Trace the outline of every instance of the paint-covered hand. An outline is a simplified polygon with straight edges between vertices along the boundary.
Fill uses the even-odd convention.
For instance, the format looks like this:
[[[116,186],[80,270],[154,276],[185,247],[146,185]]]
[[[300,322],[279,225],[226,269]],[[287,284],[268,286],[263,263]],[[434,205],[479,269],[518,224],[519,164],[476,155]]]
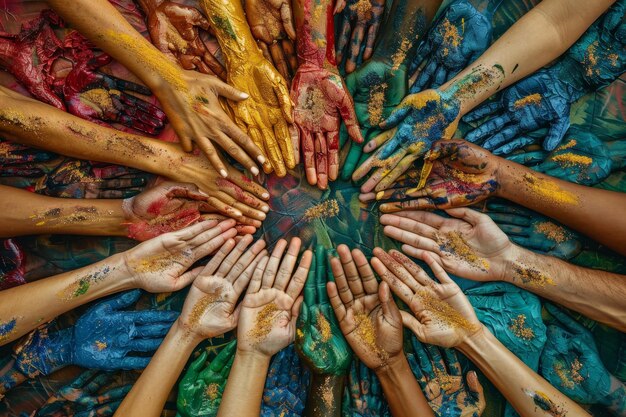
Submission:
[[[478,320],[473,308],[466,297],[458,286],[447,274],[431,255],[425,252],[420,257],[430,268],[439,282],[433,281],[425,271],[403,254],[393,249],[388,253],[379,248],[375,248],[371,264],[379,276],[388,284],[391,289],[410,309],[412,313],[401,311],[403,325],[409,328],[421,342],[438,345],[444,347],[453,347],[462,343],[483,329],[482,325]]]
[[[338,0],[335,7],[335,13],[341,12],[341,20],[336,49],[337,61],[340,65],[345,60],[345,69],[346,73],[352,73],[361,62],[369,59],[372,55],[377,34],[383,17],[385,6],[385,0]],[[362,58],[360,58],[361,51],[363,51]]]
[[[220,405],[222,396],[234,358],[236,350],[236,340],[233,340],[223,348],[211,362],[207,362],[207,351],[202,352],[199,357],[190,364],[187,371],[181,380],[178,387],[177,408],[178,414],[183,417],[212,417],[216,416]]]
[[[378,148],[353,174],[353,179],[357,181],[366,176],[373,168],[377,169],[361,187],[362,193],[368,193],[374,190],[378,192],[391,187],[395,180],[411,167],[414,161],[422,157],[435,141],[442,139],[449,139],[457,129],[460,109],[458,99],[436,90],[425,90],[425,91],[405,97],[387,119],[380,124],[381,129],[388,129],[364,146],[364,151],[369,153]]]
[[[297,324],[296,347],[300,355],[314,373],[324,375],[346,375],[353,356],[341,330],[329,301],[328,295],[326,291],[326,284],[331,278],[328,266],[327,252],[324,247],[318,245],[315,250],[315,256],[304,289],[304,301]]]
[[[380,206],[380,211],[384,213],[391,213],[406,209],[412,210],[433,209],[437,208],[442,209],[471,205],[492,196],[499,188],[498,171],[500,164],[500,160],[479,146],[460,140],[453,139],[436,142],[424,158],[424,166],[417,182],[416,175],[407,175],[404,179],[400,177],[397,187],[376,193],[365,193],[360,196],[361,201],[378,200],[391,200],[395,202],[385,203]]]
[[[404,211],[391,215],[382,215],[380,221],[385,226],[384,231],[386,235],[403,243],[402,250],[409,256],[420,258],[426,253],[451,274],[478,281],[502,280],[505,276],[509,258],[514,246],[504,232],[486,215],[468,208],[447,209],[448,218],[428,211]]]
[[[388,117],[396,106],[400,103],[407,93],[408,77],[407,69],[404,62],[397,65],[388,58],[379,57],[375,55],[362,66],[347,76],[345,81],[347,87],[353,98],[355,111],[361,130],[361,135],[366,143],[383,132],[379,124]],[[364,143],[351,142],[350,149],[343,166],[341,176],[343,180],[349,180],[361,160]],[[343,125],[340,132],[340,145],[343,146],[348,140],[348,132]]]
[[[411,65],[411,73],[421,67],[419,75],[409,92],[416,93],[428,88],[437,88],[448,81],[474,61],[487,49],[491,42],[492,36],[491,13],[480,12],[467,0],[454,1],[431,28],[427,38],[420,48]]]
[[[23,25],[21,32],[17,34],[11,34],[0,31],[0,67],[11,73],[28,91],[33,97],[64,111],[66,106],[58,93],[54,91],[53,86],[54,77],[53,72],[53,64],[63,53],[63,44],[56,35],[50,24],[58,25],[62,20],[51,10],[44,10],[39,16]]]
[[[615,411],[615,415],[622,415],[626,409],[626,389],[624,384],[611,375],[602,362],[592,334],[564,311],[549,303],[544,305],[552,317],[548,321],[546,346],[541,356],[541,374],[560,391],[577,402],[585,404],[601,404]]]
[[[298,65],[294,44],[296,36],[290,2],[286,0],[246,0],[243,2],[247,20],[252,33],[267,60],[271,62],[288,83],[297,69]]]
[[[350,346],[361,362],[374,371],[379,371],[403,357],[403,330],[400,312],[391,295],[388,286],[384,283],[379,286],[375,276],[364,254],[356,249],[351,252],[346,245],[340,245],[337,249],[340,258],[333,258],[330,262],[335,281],[327,284],[328,295],[340,327]]]
[[[538,253],[566,260],[572,259],[582,251],[584,243],[583,236],[547,217],[528,209],[506,202],[488,202],[486,213],[509,238],[514,243]]]
[[[199,273],[198,269],[190,271],[186,270],[197,261],[219,249],[229,239],[237,234],[234,220],[227,220],[220,223],[216,221],[207,221],[201,222],[175,232],[170,232],[144,242],[121,254],[124,263],[125,275],[133,278],[135,287],[154,293],[178,291],[191,283]]]
[[[611,149],[593,133],[572,128],[568,130],[563,144],[550,153],[541,150],[525,152],[508,156],[507,159],[529,166],[534,170],[563,180],[588,186],[592,186],[602,181],[609,176],[614,167],[614,161]],[[618,152],[619,160],[623,156],[623,152]]]
[[[583,91],[570,80],[562,75],[558,65],[549,68],[543,69],[527,77],[506,89],[498,100],[484,105],[467,114],[462,120],[469,122],[477,122],[487,117],[479,126],[465,135],[467,141],[481,143],[484,148],[492,151],[497,155],[510,153],[514,150],[535,142],[537,140],[525,134],[541,128],[549,128],[542,145],[546,151],[553,151],[561,142],[570,125],[569,117],[571,104],[583,95]]]
[[[77,378],[67,385],[62,387],[47,400],[32,416],[37,417],[60,417],[83,416],[112,416],[132,387],[132,384],[123,385],[118,382],[114,373],[108,373],[95,370],[88,370],[80,374]]]
[[[133,290],[96,304],[80,317],[72,327],[56,331],[52,330],[50,324],[31,332],[15,349],[16,368],[22,373],[32,378],[41,375],[48,375],[64,366],[75,365],[86,368],[107,370],[128,369],[142,369],[149,363],[150,357],[136,353],[150,353],[155,351],[177,316],[178,312],[149,310],[143,311],[124,311],[135,304],[142,292],[138,290]]]
[[[280,240],[276,245],[270,258],[265,257],[259,262],[242,303],[237,330],[238,351],[253,352],[270,357],[294,341],[296,332],[296,323],[302,302],[300,294],[305,283],[311,262],[312,255],[310,251],[305,251],[294,274],[294,270],[301,244],[300,238],[293,238],[286,253],[287,244],[286,240]]]
[[[209,196],[199,190],[197,186],[191,184],[168,182],[163,182],[133,197],[124,200],[122,206],[128,227],[128,237],[138,240],[143,241],[156,237],[162,234],[179,230],[207,217],[213,217],[207,213],[212,213],[216,210],[207,203]],[[254,233],[255,229],[250,226],[244,226],[246,231]]]
[[[248,248],[254,239],[248,234],[237,243],[232,239],[228,239],[211,259],[204,268],[198,268],[190,273],[196,275],[190,290],[185,300],[178,323],[187,331],[192,334],[200,341],[221,335],[235,328],[239,317],[238,299],[248,285],[259,260],[266,254],[264,241],[258,241]]]
[[[228,101],[236,123],[251,139],[253,144],[261,150],[265,158],[263,168],[266,173],[272,172],[281,177],[285,176],[288,169],[293,169],[297,163],[294,148],[294,139],[291,135],[296,132],[288,127],[294,122],[293,109],[288,88],[284,78],[277,71],[268,60],[260,54],[251,54],[229,70],[227,79],[229,84],[241,91],[246,93],[251,97],[242,101]]]
[[[268,373],[263,393],[263,401],[261,407],[261,417],[273,417],[277,416],[290,417],[300,417],[304,411],[310,378],[310,374],[307,368],[303,364],[297,353],[294,344],[287,347],[276,354],[272,360]]]
[[[337,178],[339,170],[339,132],[342,120],[347,128],[347,133],[357,144],[363,141],[354,108],[354,104],[345,84],[339,74],[328,69],[306,62],[300,66],[294,78],[291,90],[291,98],[295,105],[294,114],[295,122],[299,132],[307,179],[310,185],[316,185],[321,189],[327,189],[329,181],[333,181]]]
[[[343,417],[391,417],[391,412],[383,394],[382,387],[379,380],[374,371],[370,369],[362,362],[357,360],[353,360],[348,377],[348,382],[345,388],[342,404],[342,413]]]
[[[467,373],[464,383],[461,366],[454,349],[446,349],[420,343],[415,337],[411,337],[412,351],[406,354],[412,370],[431,408],[437,416],[454,417],[479,417],[486,407],[486,403],[482,387],[475,372],[471,371]]]
[[[139,2],[147,16],[147,24],[152,42],[158,49],[175,62],[178,62],[185,70],[196,70],[205,74],[215,74],[224,81],[226,77],[226,72],[223,66],[208,49],[200,35],[199,30],[210,31],[210,24],[198,9],[166,0],[140,0]]]
[[[3,290],[27,283],[25,276],[26,270],[26,263],[25,252],[24,250],[16,239],[0,239],[0,276],[2,276],[2,280],[0,282],[0,291]]]
[[[38,149],[32,148],[0,138],[0,177],[9,177],[36,178],[44,175],[47,171],[44,163],[53,159],[58,158],[56,154]]]
[[[58,166],[39,179],[35,186],[35,192],[53,197],[93,199],[91,198],[112,199],[129,198],[139,193],[152,177],[152,175],[132,168],[114,165],[95,165],[90,161],[71,159],[63,160]]]

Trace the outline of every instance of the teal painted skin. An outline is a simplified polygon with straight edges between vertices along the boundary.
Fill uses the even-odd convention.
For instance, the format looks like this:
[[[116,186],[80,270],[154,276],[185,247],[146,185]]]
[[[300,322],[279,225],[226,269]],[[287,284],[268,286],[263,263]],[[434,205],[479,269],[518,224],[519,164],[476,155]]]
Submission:
[[[578,402],[584,404],[598,404],[604,406],[615,416],[623,416],[626,412],[626,386],[608,371],[602,362],[594,340],[592,334],[563,310],[551,304],[544,305],[551,316],[548,320],[547,342],[541,358],[541,373],[549,382],[566,395]]]
[[[211,362],[207,362],[208,353],[204,351],[190,365],[179,384],[177,403],[178,417],[201,417],[216,416],[219,408],[230,370],[234,360],[236,349],[236,340],[233,340],[223,348]]]
[[[320,375],[347,375],[352,358],[352,352],[340,329],[333,311],[326,291],[326,282],[332,279],[332,273],[328,264],[327,251],[324,247],[318,245],[315,250],[315,254],[304,289],[304,300],[297,323],[296,346],[298,352],[313,373]],[[326,332],[330,328],[330,334],[321,334]]]
[[[304,366],[296,351],[295,346],[292,344],[282,350],[274,356],[270,365],[263,393],[263,401],[261,405],[261,417],[273,417],[277,416],[288,417],[298,417],[303,414],[307,395],[310,377],[310,373]]]
[[[476,374],[472,371],[466,375],[466,381],[464,381],[461,366],[453,349],[441,348],[433,345],[423,344],[411,333],[410,338],[412,350],[406,355],[414,375],[417,379],[430,406],[438,417],[478,417],[482,415],[486,405],[483,389],[477,379]]]
[[[621,168],[623,155],[622,148],[626,148],[623,143],[604,143],[593,134],[576,128],[570,128],[565,136],[561,146],[550,152],[539,150],[513,154],[506,158],[510,160],[528,166],[534,170],[567,181],[587,186],[598,184],[608,177],[613,170]]]
[[[344,391],[344,395],[342,403],[342,417],[391,417],[391,413],[387,402],[384,397],[382,387],[379,380],[374,371],[371,370],[356,358],[352,363],[348,377],[348,381]]]
[[[90,417],[94,416],[107,417],[113,415],[132,386],[132,384],[121,384],[114,373],[110,373],[93,370],[87,370],[81,374],[73,381],[60,389],[48,399],[44,405],[35,413],[33,417]]]
[[[469,113],[463,119],[466,123],[478,122],[485,118],[475,129],[466,134],[466,140],[478,143],[495,154],[506,154],[538,140],[526,134],[547,126],[548,130],[542,145],[545,150],[552,151],[560,144],[570,124],[570,109],[572,104],[588,93],[603,87],[615,80],[626,70],[626,22],[621,22],[626,8],[626,0],[620,0],[612,6],[606,14],[595,22],[555,65],[541,70],[523,79],[505,90],[500,99],[482,106]]]
[[[487,203],[487,214],[509,238],[513,242],[525,248],[541,254],[555,257],[566,260],[576,257],[582,251],[586,239],[578,233],[562,225],[551,219],[531,210],[503,200],[493,200]],[[553,234],[547,233],[543,228],[550,222],[550,228],[561,231],[563,233]]]
[[[150,356],[140,356],[133,352],[154,352],[159,346],[163,338],[178,315],[175,311],[123,311],[134,305],[141,295],[141,290],[133,290],[98,303],[85,312],[72,327],[56,331],[52,330],[50,325],[38,329],[31,333],[26,340],[15,349],[15,367],[23,374],[31,378],[41,375],[48,375],[65,366],[76,365],[92,369],[114,370],[121,369],[144,369],[150,361]]]

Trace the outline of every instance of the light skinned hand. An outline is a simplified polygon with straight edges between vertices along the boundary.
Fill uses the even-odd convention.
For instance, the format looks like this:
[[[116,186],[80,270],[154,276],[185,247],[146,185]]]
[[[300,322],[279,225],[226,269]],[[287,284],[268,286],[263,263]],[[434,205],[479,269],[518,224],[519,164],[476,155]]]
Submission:
[[[446,213],[453,217],[447,218],[428,211],[403,211],[393,214],[385,214],[379,219],[384,226],[384,233],[391,238],[403,242],[402,251],[408,255],[420,259],[425,252],[449,273],[473,280],[484,281],[503,280],[516,247],[489,216],[469,208],[446,209]]]
[[[237,324],[240,308],[236,307],[239,297],[247,287],[257,263],[267,253],[264,249],[266,243],[261,239],[248,248],[254,238],[248,234],[237,243],[232,239],[228,239],[208,263],[202,268],[196,268],[197,275],[185,301],[179,320],[183,327],[203,339],[221,335],[235,328]]]
[[[350,251],[346,245],[341,245],[336,248],[339,258],[333,257],[330,261],[335,282],[327,282],[327,289],[329,297],[340,327],[352,349],[362,362],[370,369],[377,370],[387,366],[392,362],[404,356],[403,347],[403,330],[400,312],[391,295],[388,285],[384,282],[379,285],[372,269],[363,253],[357,249]],[[374,329],[374,343],[368,340],[369,332]]]
[[[431,279],[425,271],[403,254],[397,251],[393,250],[388,253],[379,248],[375,248],[371,264],[376,272],[391,289],[410,309],[413,314],[405,311],[401,312],[403,324],[411,330],[421,342],[446,347],[452,347],[457,346],[482,330],[482,326],[467,298],[455,282],[450,278],[439,264],[427,253],[423,253],[421,258],[431,269],[439,282]]]
[[[278,241],[270,257],[264,257],[257,265],[246,294],[242,302],[239,318],[237,335],[238,343],[237,349],[270,357],[295,340],[296,322],[303,299],[301,294],[308,272],[313,254],[309,251],[305,251],[295,272],[294,270],[301,245],[300,239],[293,238],[287,250],[287,242],[283,240]]]

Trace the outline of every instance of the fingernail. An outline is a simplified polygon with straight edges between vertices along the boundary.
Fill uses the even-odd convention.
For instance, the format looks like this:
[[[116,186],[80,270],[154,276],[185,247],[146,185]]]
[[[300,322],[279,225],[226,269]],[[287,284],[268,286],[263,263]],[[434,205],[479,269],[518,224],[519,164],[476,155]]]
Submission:
[[[265,164],[266,160],[266,158],[264,156],[260,155],[257,158],[257,159],[261,164]]]
[[[267,193],[263,193],[262,195],[262,198],[267,199],[270,197],[270,194],[266,192]]]
[[[379,191],[376,195],[376,200],[381,200],[384,196],[385,192],[383,191]]]
[[[246,92],[242,92],[241,91],[240,96],[242,99],[246,99],[249,98],[249,94],[245,93]]]
[[[221,168],[220,173],[225,179],[228,176],[227,171],[223,169],[222,170]]]
[[[255,176],[259,174],[259,172],[258,168],[254,167],[251,167],[250,170],[251,171],[254,176],[255,174]]]
[[[263,206],[262,209],[263,212],[268,213],[269,211],[269,206]]]
[[[210,195],[201,190],[198,190],[198,194],[199,194],[206,197],[210,197]]]
[[[266,217],[265,213],[261,213],[259,216],[260,218],[264,220]]]

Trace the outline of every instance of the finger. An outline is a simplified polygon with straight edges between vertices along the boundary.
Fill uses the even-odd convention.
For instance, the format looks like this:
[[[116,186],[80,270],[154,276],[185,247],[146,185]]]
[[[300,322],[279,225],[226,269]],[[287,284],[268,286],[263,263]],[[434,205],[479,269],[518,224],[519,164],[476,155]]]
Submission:
[[[317,184],[318,188],[322,189],[326,189],[328,185],[328,151],[326,141],[324,134],[320,132],[315,132],[315,156],[316,162],[317,180]]]
[[[551,125],[545,138],[543,144],[543,148],[547,151],[553,151],[561,142],[570,125],[569,116],[569,111],[566,116],[559,118],[555,123]]]
[[[272,288],[276,275],[278,271],[281,259],[284,252],[287,247],[287,241],[281,238],[277,243],[274,249],[271,254],[269,261],[266,266],[263,275],[262,288]]]
[[[282,291],[284,291],[290,279],[295,266],[301,245],[301,240],[295,236],[291,241],[285,255],[282,260],[276,279],[272,287]]]
[[[199,259],[210,254],[214,252],[224,244],[228,239],[233,238],[238,234],[235,228],[231,228],[220,235],[212,239],[196,248],[193,255]]]
[[[373,24],[369,26],[367,33],[365,50],[363,54],[363,60],[368,60],[372,55],[376,38],[377,31],[380,24],[380,20],[376,20]]]
[[[488,103],[479,107],[474,110],[470,112],[462,118],[464,122],[474,122],[494,113],[502,108],[501,101],[495,101],[497,102]],[[466,140],[471,141],[471,140],[466,137]]]
[[[332,272],[335,279],[335,290],[340,298],[342,303],[349,307],[352,305],[353,300],[353,296],[348,285],[344,271],[341,262],[338,258],[331,258],[330,263]]]
[[[346,309],[343,302],[340,298],[336,284],[333,282],[328,282],[326,285],[328,295],[330,303],[332,307],[336,317],[339,323],[343,321],[346,316]]]
[[[420,323],[413,315],[405,311],[400,311],[401,314],[403,325],[411,330],[420,341],[426,340],[426,334],[427,334],[425,326]]]
[[[246,294],[253,294],[258,292],[261,288],[264,271],[267,264],[269,260],[269,257],[265,256],[261,258],[261,259],[256,266],[251,280],[247,290]]]
[[[495,117],[481,125],[477,128],[465,135],[465,139],[470,142],[476,142],[481,141],[494,134],[500,131],[510,120],[510,116],[507,114]]]
[[[282,5],[280,9],[281,21],[282,19],[284,29],[288,36],[292,40],[296,40],[296,33],[292,17],[292,12],[289,1],[285,1]]]
[[[505,143],[509,143],[521,130],[520,125],[511,125],[504,128],[498,133],[494,135],[490,138],[482,145],[485,149],[492,150],[500,146]]]
[[[436,262],[435,258],[427,252],[422,254],[422,260],[429,266],[440,283],[445,284],[452,284],[456,287],[456,284],[448,275],[440,264]]]
[[[253,159],[262,164],[266,161],[262,151],[249,136],[244,133],[235,123],[227,123],[222,126],[223,133],[220,132],[218,136],[220,146],[236,160],[249,170],[255,176],[259,174],[259,169]]]
[[[435,239],[438,231],[438,228],[442,226],[444,218],[433,213],[421,211],[407,211],[391,215],[389,214],[385,214],[380,217],[380,223],[386,226],[393,226],[405,231],[409,231],[430,239]]]
[[[356,69],[358,57],[360,53],[361,46],[365,33],[365,29],[363,24],[358,23],[352,33],[352,36],[350,42],[350,53],[346,62],[345,69],[347,73],[351,73]]]
[[[202,234],[202,233],[215,227],[218,225],[218,221],[212,220],[200,222],[177,231],[171,234],[176,238],[185,241],[189,241],[198,236]],[[191,246],[196,246],[195,244]]]
[[[314,141],[313,136],[309,130],[305,129],[299,129],[302,142],[302,148],[304,159],[304,163],[306,176],[307,180],[310,185],[317,185],[317,176],[315,156],[315,145]]]
[[[403,228],[399,228],[394,226],[385,226],[383,230],[384,234],[391,238],[399,241],[417,249],[430,251],[435,253],[439,253],[440,247],[434,240],[409,231]]]
[[[369,263],[363,252],[355,248],[352,252],[352,258],[357,269],[360,277],[363,289],[366,294],[373,294],[377,293],[378,289],[378,283]]]
[[[233,219],[229,219],[216,224],[212,227],[204,230],[191,239],[187,242],[187,246],[192,248],[196,248],[205,243],[209,241],[219,235],[231,229],[235,226],[235,222]],[[195,257],[196,259],[200,259],[202,257]]]
[[[381,212],[386,213],[395,213],[404,210],[425,210],[434,209],[438,208],[438,204],[435,204],[433,200],[427,197],[428,198],[421,198],[400,202],[388,203],[382,204],[379,208]]]
[[[227,99],[238,102],[246,99],[250,96],[245,92],[241,91],[234,87],[220,80],[214,79],[213,88],[219,95]]]
[[[295,298],[301,293],[307,279],[307,277],[312,260],[312,251],[308,250],[303,253],[298,268],[290,281],[286,292],[291,298]]]
[[[399,279],[390,271],[387,268],[378,258],[375,257],[370,260],[372,266],[376,272],[382,279],[382,280],[388,284],[390,288],[404,303],[408,305],[410,303],[414,293],[406,284]]]
[[[245,252],[243,256],[239,257],[237,261],[233,263],[233,265],[228,271],[226,277],[229,282],[234,282],[247,270],[250,265],[256,261],[260,260],[259,255],[263,252],[266,245],[265,240],[258,240]],[[250,275],[252,272],[250,270]]]
[[[286,58],[281,47],[281,44],[277,43],[272,43],[269,48],[269,49],[274,65],[280,74],[286,79],[290,79],[290,73]]]
[[[200,274],[206,276],[213,275],[220,266],[222,262],[235,246],[235,239],[228,239],[225,243],[220,249],[205,266],[202,270]]]
[[[382,282],[379,288],[378,294],[381,304],[383,315],[388,321],[392,323],[396,323],[401,325],[402,321],[400,311],[397,306],[391,295],[389,286],[386,282]]]
[[[328,177],[329,181],[333,181],[337,179],[339,171],[339,131],[327,132],[328,158]]]
[[[342,25],[339,33],[336,54],[337,62],[340,64],[343,60],[344,53],[346,49],[348,42],[350,36],[351,26],[349,19],[344,15]]]
[[[249,244],[253,241],[253,237],[249,235],[243,237],[237,244],[234,239],[229,239],[224,246],[231,248],[227,250],[218,264],[219,268],[215,275],[222,277],[227,277],[232,267],[237,263]],[[223,251],[221,248],[218,253]]]

